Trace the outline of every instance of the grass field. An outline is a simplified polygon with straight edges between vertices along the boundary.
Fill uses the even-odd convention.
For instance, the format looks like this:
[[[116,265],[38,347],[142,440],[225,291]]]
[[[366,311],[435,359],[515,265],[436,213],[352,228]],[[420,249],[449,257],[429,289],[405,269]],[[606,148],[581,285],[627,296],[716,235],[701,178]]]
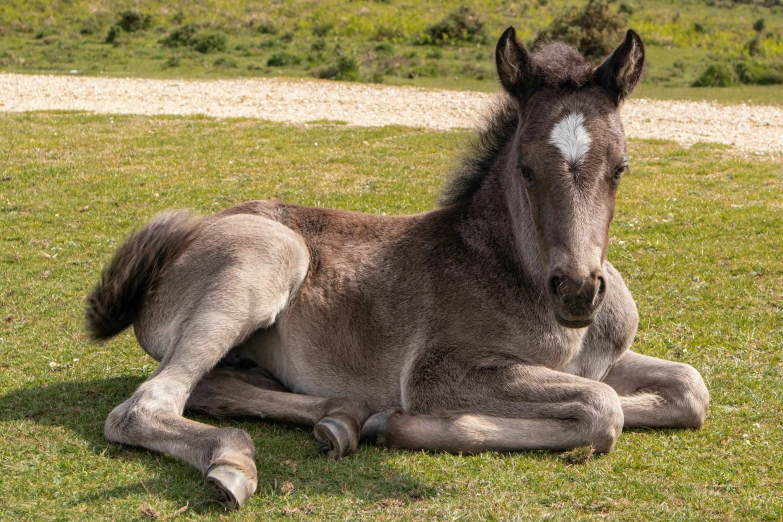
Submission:
[[[570,6],[584,4],[581,0],[522,0],[516,1],[476,0],[468,2],[485,28],[485,38],[470,42],[453,40],[447,45],[421,45],[427,29],[462,4],[455,1],[378,0],[364,4],[344,0],[236,1],[162,2],[158,0],[104,0],[76,3],[70,0],[11,0],[0,5],[0,71],[168,78],[218,78],[233,77],[316,76],[442,88],[496,90],[492,51],[496,40],[504,28],[513,23],[524,41],[531,43],[539,31]],[[734,3],[730,0],[618,0],[614,9],[622,9],[628,26],[638,29],[648,46],[648,68],[641,94],[657,98],[706,99],[727,102],[783,103],[783,87],[688,88],[708,64],[748,54],[749,41],[758,36],[757,54],[773,58],[783,53],[783,4],[770,7]],[[113,42],[106,42],[110,30],[130,8],[144,17],[137,30],[116,32]],[[197,33],[205,45],[165,45],[161,43],[186,26]],[[762,18],[764,30],[757,32],[752,27]]]
[[[128,331],[106,345],[88,344],[82,330],[83,299],[114,249],[130,230],[165,208],[190,207],[206,214],[251,198],[277,198],[303,204],[397,214],[432,209],[443,176],[468,135],[396,127],[359,129],[336,125],[287,126],[247,120],[128,117],[38,113],[0,116],[0,498],[0,520],[127,520],[147,518],[197,520],[338,519],[410,520],[616,519],[780,520],[783,516],[783,424],[783,259],[779,253],[783,235],[783,169],[780,164],[731,156],[723,147],[700,145],[686,150],[671,142],[630,142],[632,172],[622,181],[609,255],[637,299],[642,322],[634,348],[642,353],[687,362],[702,372],[713,396],[707,422],[702,431],[632,430],[623,434],[614,453],[572,466],[555,453],[486,454],[462,457],[361,447],[355,455],[335,463],[319,458],[310,432],[279,424],[243,421],[220,422],[248,430],[256,443],[260,490],[239,513],[228,514],[212,502],[197,470],[168,456],[107,443],[102,436],[103,419],[156,367]]]

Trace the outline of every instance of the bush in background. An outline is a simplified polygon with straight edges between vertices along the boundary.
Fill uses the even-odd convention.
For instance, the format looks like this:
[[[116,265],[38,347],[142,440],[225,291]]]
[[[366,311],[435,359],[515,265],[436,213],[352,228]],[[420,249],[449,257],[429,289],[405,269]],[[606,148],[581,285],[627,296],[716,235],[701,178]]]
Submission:
[[[129,33],[146,30],[150,28],[152,24],[152,17],[149,15],[140,13],[139,11],[133,10],[127,10],[121,14],[115,25],[120,27],[124,31]]]
[[[572,7],[554,19],[552,23],[538,34],[533,45],[550,40],[561,40],[576,46],[585,57],[598,61],[609,54],[614,48],[622,42],[627,22],[626,14],[612,8],[616,0],[589,0],[582,8]]]
[[[445,44],[462,42],[481,43],[486,43],[487,39],[485,24],[474,10],[467,5],[463,5],[456,10],[450,13],[440,21],[427,27],[418,43],[423,44]]]
[[[774,85],[783,84],[783,62],[762,61],[750,58],[745,58],[732,62],[718,62],[710,64],[702,74],[693,82],[692,87],[727,87],[739,84],[754,85]]]
[[[110,26],[105,39],[105,43],[119,44],[118,39],[122,32],[131,33],[148,30],[152,24],[152,17],[135,10],[127,10],[120,14],[118,19],[114,24]]]
[[[218,52],[226,51],[227,36],[220,32],[205,32],[203,33],[196,33],[190,40],[190,47],[196,51],[204,54],[215,51]]]
[[[197,28],[192,24],[188,24],[177,28],[170,32],[165,38],[161,39],[159,43],[165,47],[173,48],[182,47],[190,47],[196,51],[204,54],[215,51],[225,51],[227,42],[227,38],[224,33],[216,32],[199,32]]]
[[[189,45],[192,38],[198,30],[193,24],[188,24],[183,26],[175,28],[164,38],[159,42],[165,47],[174,48]]]
[[[360,81],[361,79],[358,63],[352,56],[340,55],[334,64],[316,69],[313,74],[318,78],[323,79],[350,81]]]
[[[736,84],[736,77],[732,67],[724,63],[714,63],[709,65],[705,71],[691,84],[695,87],[727,87]]]
[[[267,61],[267,66],[272,67],[279,67],[291,65],[296,65],[300,64],[302,60],[301,57],[285,52],[280,52],[272,55]]]
[[[755,60],[744,60],[736,63],[735,70],[739,82],[743,84],[764,85],[772,85],[783,84],[783,64],[779,63],[772,63]]]

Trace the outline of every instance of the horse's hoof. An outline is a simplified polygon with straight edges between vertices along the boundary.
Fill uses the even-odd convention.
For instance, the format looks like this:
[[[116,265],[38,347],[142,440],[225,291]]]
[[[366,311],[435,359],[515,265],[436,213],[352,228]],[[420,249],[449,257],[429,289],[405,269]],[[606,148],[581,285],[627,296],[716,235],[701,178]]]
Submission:
[[[354,423],[340,415],[332,415],[322,419],[314,426],[314,434],[319,450],[325,457],[335,460],[348,455],[354,451],[358,445],[358,428]]]
[[[380,446],[384,446],[386,441],[386,430],[389,417],[398,410],[393,409],[376,413],[367,419],[361,430],[361,440],[369,442]]]
[[[244,503],[255,491],[256,487],[241,470],[229,465],[220,465],[209,470],[206,476],[206,481],[213,494],[213,498],[227,509],[236,510],[240,508]]]

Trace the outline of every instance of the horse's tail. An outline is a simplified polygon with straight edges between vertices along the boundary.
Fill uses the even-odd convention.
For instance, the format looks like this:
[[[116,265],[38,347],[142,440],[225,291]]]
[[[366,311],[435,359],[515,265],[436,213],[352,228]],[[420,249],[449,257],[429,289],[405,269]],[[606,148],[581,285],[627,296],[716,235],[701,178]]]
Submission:
[[[172,262],[179,255],[195,236],[199,220],[188,211],[175,211],[159,214],[118,248],[112,260],[103,271],[100,282],[87,298],[86,325],[90,337],[94,340],[104,340],[116,335],[132,324],[143,304],[145,297],[156,281],[162,270]]]

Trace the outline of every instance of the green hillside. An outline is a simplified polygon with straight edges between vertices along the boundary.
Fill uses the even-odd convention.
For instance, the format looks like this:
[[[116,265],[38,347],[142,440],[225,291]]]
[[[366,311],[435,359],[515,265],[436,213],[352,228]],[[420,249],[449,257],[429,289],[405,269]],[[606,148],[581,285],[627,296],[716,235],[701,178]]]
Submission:
[[[507,25],[516,25],[521,38],[531,45],[538,34],[569,9],[585,3],[558,0],[516,1],[474,1],[465,5],[451,1],[376,0],[372,2],[295,0],[284,2],[227,1],[163,2],[156,0],[75,2],[71,0],[11,0],[0,5],[0,70],[14,72],[175,78],[213,78],[294,76],[375,82],[444,88],[496,90],[492,56],[495,40]],[[656,97],[699,98],[777,102],[783,88],[741,85],[783,81],[783,40],[783,2],[777,0],[743,4],[724,0],[649,1],[625,0],[611,3],[610,11],[622,27],[637,28],[648,45],[649,68],[641,94]],[[689,87],[712,65],[714,69],[707,77],[709,85],[729,83],[737,85],[719,90]],[[620,36],[604,29],[602,37],[618,44]]]

